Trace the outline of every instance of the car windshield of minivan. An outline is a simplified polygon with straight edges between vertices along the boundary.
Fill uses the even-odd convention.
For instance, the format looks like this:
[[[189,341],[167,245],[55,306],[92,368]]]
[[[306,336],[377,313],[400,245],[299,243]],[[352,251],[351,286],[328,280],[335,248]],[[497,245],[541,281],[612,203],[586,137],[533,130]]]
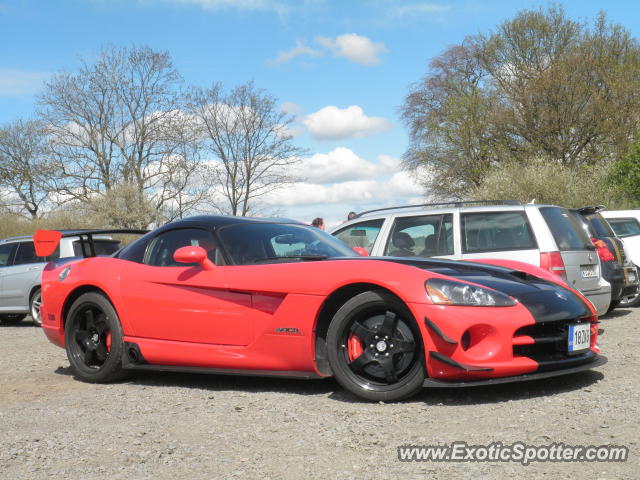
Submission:
[[[578,218],[579,214],[560,207],[543,207],[539,209],[546,221],[557,244],[560,251],[581,250],[593,250],[594,248],[590,239],[583,227],[580,219]]]

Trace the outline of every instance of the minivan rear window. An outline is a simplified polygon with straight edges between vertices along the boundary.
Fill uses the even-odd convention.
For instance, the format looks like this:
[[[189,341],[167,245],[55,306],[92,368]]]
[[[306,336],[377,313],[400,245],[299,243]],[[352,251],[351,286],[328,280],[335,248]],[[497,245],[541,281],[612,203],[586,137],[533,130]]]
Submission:
[[[634,218],[609,218],[608,221],[612,228],[615,232],[617,236],[622,237],[628,237],[633,236],[640,235],[640,223]]]
[[[603,218],[601,214],[596,213],[594,214],[589,214],[585,216],[589,221],[597,236],[598,237],[611,237],[616,236],[614,232],[611,228],[608,222]]]
[[[583,250],[587,249],[592,250],[593,246],[578,217],[579,214],[571,212],[565,208],[555,207],[541,207],[540,211],[550,229],[553,236],[560,251]]]
[[[468,213],[462,215],[462,243],[464,253],[470,253],[492,251],[525,250],[538,248],[525,212],[520,211],[510,211],[508,212],[496,212]]]

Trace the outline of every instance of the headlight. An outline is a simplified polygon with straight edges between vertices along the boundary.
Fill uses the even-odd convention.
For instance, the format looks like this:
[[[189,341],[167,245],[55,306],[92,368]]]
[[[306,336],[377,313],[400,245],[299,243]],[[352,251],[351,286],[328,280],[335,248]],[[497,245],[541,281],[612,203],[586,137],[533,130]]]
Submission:
[[[430,279],[424,284],[428,295],[432,302],[436,304],[447,305],[486,306],[512,306],[516,304],[511,298],[506,295],[496,291],[465,283],[439,279]]]

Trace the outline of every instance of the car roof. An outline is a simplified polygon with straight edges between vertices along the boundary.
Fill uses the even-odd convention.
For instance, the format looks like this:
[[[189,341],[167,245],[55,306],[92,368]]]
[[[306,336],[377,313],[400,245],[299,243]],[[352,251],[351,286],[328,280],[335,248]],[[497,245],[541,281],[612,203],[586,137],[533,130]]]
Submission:
[[[304,223],[296,220],[285,218],[250,217],[215,215],[199,215],[171,222],[163,226],[159,229],[165,230],[190,226],[195,227],[216,229],[227,225],[238,224],[274,224],[272,223],[307,225]]]
[[[426,212],[436,214],[454,209],[458,209],[465,212],[503,211],[504,210],[510,211],[517,210],[522,210],[526,208],[554,207],[563,208],[556,205],[542,204],[525,204],[518,201],[472,201],[468,202],[455,202],[400,206],[383,208],[361,212],[348,223],[358,220],[369,218],[376,218],[389,215],[405,214],[409,216]]]
[[[14,236],[5,238],[0,240],[0,244],[20,242],[21,241],[29,241],[33,240],[33,235],[23,235],[19,236]],[[56,230],[66,235],[71,234],[80,234],[88,231],[92,231],[92,229],[75,229],[71,230]],[[110,236],[106,235],[95,235],[96,240],[113,240]],[[68,236],[61,240],[75,240],[79,239],[79,237]]]

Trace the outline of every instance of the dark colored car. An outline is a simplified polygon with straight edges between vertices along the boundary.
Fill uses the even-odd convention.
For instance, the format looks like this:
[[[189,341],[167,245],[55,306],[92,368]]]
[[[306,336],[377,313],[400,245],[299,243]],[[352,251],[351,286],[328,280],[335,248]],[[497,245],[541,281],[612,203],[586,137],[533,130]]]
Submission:
[[[602,275],[611,285],[611,297],[610,311],[620,304],[621,299],[631,296],[638,292],[638,278],[636,269],[630,260],[626,256],[623,242],[615,233],[607,221],[599,212],[605,208],[601,206],[587,206],[574,210],[584,223],[592,242],[596,247],[602,266]]]

